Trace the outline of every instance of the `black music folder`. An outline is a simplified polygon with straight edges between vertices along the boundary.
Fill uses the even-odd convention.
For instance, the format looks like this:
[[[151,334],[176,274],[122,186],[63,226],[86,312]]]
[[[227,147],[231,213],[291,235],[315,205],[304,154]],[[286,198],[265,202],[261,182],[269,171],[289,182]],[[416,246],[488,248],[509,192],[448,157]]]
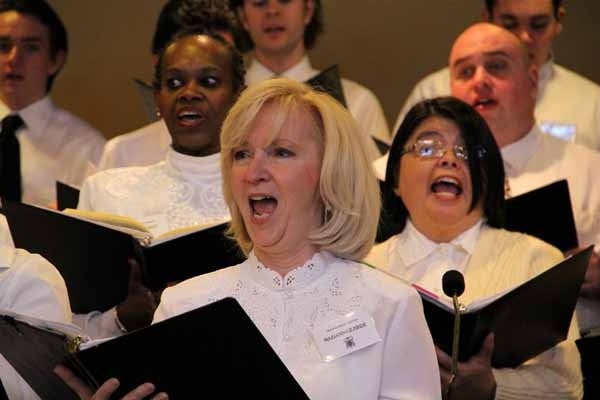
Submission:
[[[332,65],[319,73],[305,82],[307,84],[316,90],[324,92],[330,95],[347,108],[347,105],[342,85],[338,65]]]
[[[128,262],[129,257],[136,258],[140,264],[143,282],[150,288],[156,290],[178,281],[239,263],[245,259],[236,243],[225,236],[226,223],[195,231],[187,231],[164,240],[158,240],[151,243],[141,239],[130,230],[122,231],[118,227],[91,221],[64,213],[16,202],[5,202],[4,209],[16,247],[23,248],[33,253],[39,253],[55,265],[65,280],[73,313],[85,313],[96,310],[104,311],[124,300],[127,294],[130,268]]]
[[[584,390],[584,400],[600,399],[600,364],[598,361],[600,358],[600,336],[587,336],[582,338],[577,339],[576,342],[581,358],[581,367],[583,376]]]
[[[492,331],[495,335],[495,347],[491,365],[496,368],[515,367],[566,339],[570,324],[593,247],[590,246],[530,280],[506,292],[467,305],[461,313],[461,324],[459,350],[459,361],[465,361],[478,352],[486,335]],[[415,285],[422,298],[425,316],[435,344],[448,354],[451,354],[454,322],[454,312],[450,298],[440,299],[436,296]]]
[[[506,229],[531,235],[553,245],[564,252],[578,247],[577,234],[567,180],[563,179],[512,198],[506,200],[506,210],[507,220]]]
[[[79,192],[81,192],[77,188],[62,182],[56,180],[56,192],[57,208],[61,211],[67,208],[77,208],[79,200]]]
[[[157,390],[168,393],[170,399],[219,398],[309,399],[301,387],[235,299],[226,298],[131,333],[94,345],[90,343],[79,344],[76,336],[35,327],[12,316],[0,316],[0,349],[7,359],[38,394],[43,398],[78,399],[52,371],[59,362],[69,368],[94,390],[109,378],[116,377],[122,383],[113,397],[119,398],[145,381],[155,383]]]

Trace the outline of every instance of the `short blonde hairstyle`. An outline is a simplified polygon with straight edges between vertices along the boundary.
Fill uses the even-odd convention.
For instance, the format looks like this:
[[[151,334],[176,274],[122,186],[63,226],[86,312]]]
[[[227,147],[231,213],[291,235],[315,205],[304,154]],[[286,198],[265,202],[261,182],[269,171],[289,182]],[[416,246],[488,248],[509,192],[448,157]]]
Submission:
[[[374,242],[379,218],[380,204],[379,188],[366,153],[367,139],[360,131],[354,119],[344,107],[327,94],[314,90],[307,85],[283,78],[266,80],[245,90],[230,111],[222,126],[221,139],[221,160],[224,196],[232,217],[230,232],[246,255],[252,248],[252,243],[238,208],[233,199],[231,187],[231,171],[235,149],[246,144],[254,119],[266,104],[275,104],[279,112],[274,121],[275,128],[271,140],[275,139],[288,117],[295,112],[304,113],[314,121],[315,130],[320,136],[322,159],[319,186],[320,194],[324,207],[323,223],[309,235],[309,239],[318,249],[329,251],[342,258],[358,260],[366,256]]]

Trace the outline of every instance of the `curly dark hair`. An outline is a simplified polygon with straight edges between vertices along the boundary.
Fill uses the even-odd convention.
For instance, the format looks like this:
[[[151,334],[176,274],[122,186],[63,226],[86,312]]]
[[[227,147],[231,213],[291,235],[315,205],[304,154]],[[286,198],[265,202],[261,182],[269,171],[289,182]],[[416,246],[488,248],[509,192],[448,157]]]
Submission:
[[[176,33],[182,30],[197,27],[219,31],[231,32],[237,42],[240,38],[242,30],[234,13],[229,7],[227,0],[169,0],[162,8],[157,21],[151,44],[151,53],[157,56],[163,48],[170,42]]]

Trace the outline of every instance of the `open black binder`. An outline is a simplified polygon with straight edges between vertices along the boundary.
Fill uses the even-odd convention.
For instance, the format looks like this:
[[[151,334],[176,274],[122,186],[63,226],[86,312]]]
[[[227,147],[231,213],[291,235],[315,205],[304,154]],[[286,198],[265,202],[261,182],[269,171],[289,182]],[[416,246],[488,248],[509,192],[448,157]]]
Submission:
[[[215,398],[309,399],[303,390],[238,303],[232,298],[227,298],[153,325],[83,350],[70,352],[67,347],[67,340],[64,336],[35,328],[13,319],[0,318],[0,350],[11,347],[7,359],[43,398],[77,399],[76,395],[68,397],[69,389],[51,372],[60,360],[93,389],[111,377],[119,378],[121,385],[113,398],[119,398],[143,382],[153,382],[158,390],[167,392],[170,399]],[[38,361],[40,348],[53,355],[44,362]],[[63,393],[63,397],[47,397],[47,393]]]
[[[152,289],[161,289],[171,283],[240,263],[244,258],[236,243],[225,237],[226,223],[192,233],[148,247],[143,246],[137,239],[127,233],[55,211],[20,203],[6,202],[4,209],[16,247],[40,254],[54,264],[65,280],[73,313],[85,313],[96,310],[104,311],[124,300],[127,294],[129,274],[128,257],[134,257],[139,261],[144,283]]]
[[[566,338],[581,286],[593,247],[591,246],[504,294],[490,303],[481,307],[461,312],[461,326],[459,350],[459,361],[466,361],[481,348],[485,336],[492,331],[495,335],[495,347],[491,365],[496,368],[514,367],[552,347]],[[451,305],[441,305],[417,287],[422,298],[425,316],[435,344],[448,354],[451,354],[453,333],[454,313]]]
[[[128,291],[129,269],[128,258],[132,253],[132,238],[128,234],[69,217],[61,213],[21,203],[5,202],[3,206],[15,246],[43,256],[58,269],[66,283],[72,311],[76,313],[85,313],[96,310],[103,311],[108,309],[124,300]]]
[[[578,247],[577,234],[569,192],[568,182],[563,179],[506,200],[506,210],[507,220],[506,229],[525,233],[539,238],[544,241],[553,245],[564,252]]]

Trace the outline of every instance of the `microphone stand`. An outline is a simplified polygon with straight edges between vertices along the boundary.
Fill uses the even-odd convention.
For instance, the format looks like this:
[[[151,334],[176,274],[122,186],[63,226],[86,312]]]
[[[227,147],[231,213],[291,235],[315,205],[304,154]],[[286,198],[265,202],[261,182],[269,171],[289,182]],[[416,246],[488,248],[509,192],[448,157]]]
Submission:
[[[452,386],[456,378],[458,371],[458,361],[460,330],[460,306],[457,298],[463,293],[465,288],[463,275],[458,270],[449,270],[442,276],[442,285],[444,293],[451,298],[452,296],[454,312],[454,321],[451,362],[450,377],[448,383],[448,387],[445,398],[450,399],[451,396]]]
[[[451,374],[448,385],[447,396],[448,400],[450,398],[451,394],[452,385],[456,377],[458,364],[459,339],[460,337],[460,308],[457,295],[455,292],[452,297],[455,314],[454,321],[454,326],[452,348],[451,370]]]

